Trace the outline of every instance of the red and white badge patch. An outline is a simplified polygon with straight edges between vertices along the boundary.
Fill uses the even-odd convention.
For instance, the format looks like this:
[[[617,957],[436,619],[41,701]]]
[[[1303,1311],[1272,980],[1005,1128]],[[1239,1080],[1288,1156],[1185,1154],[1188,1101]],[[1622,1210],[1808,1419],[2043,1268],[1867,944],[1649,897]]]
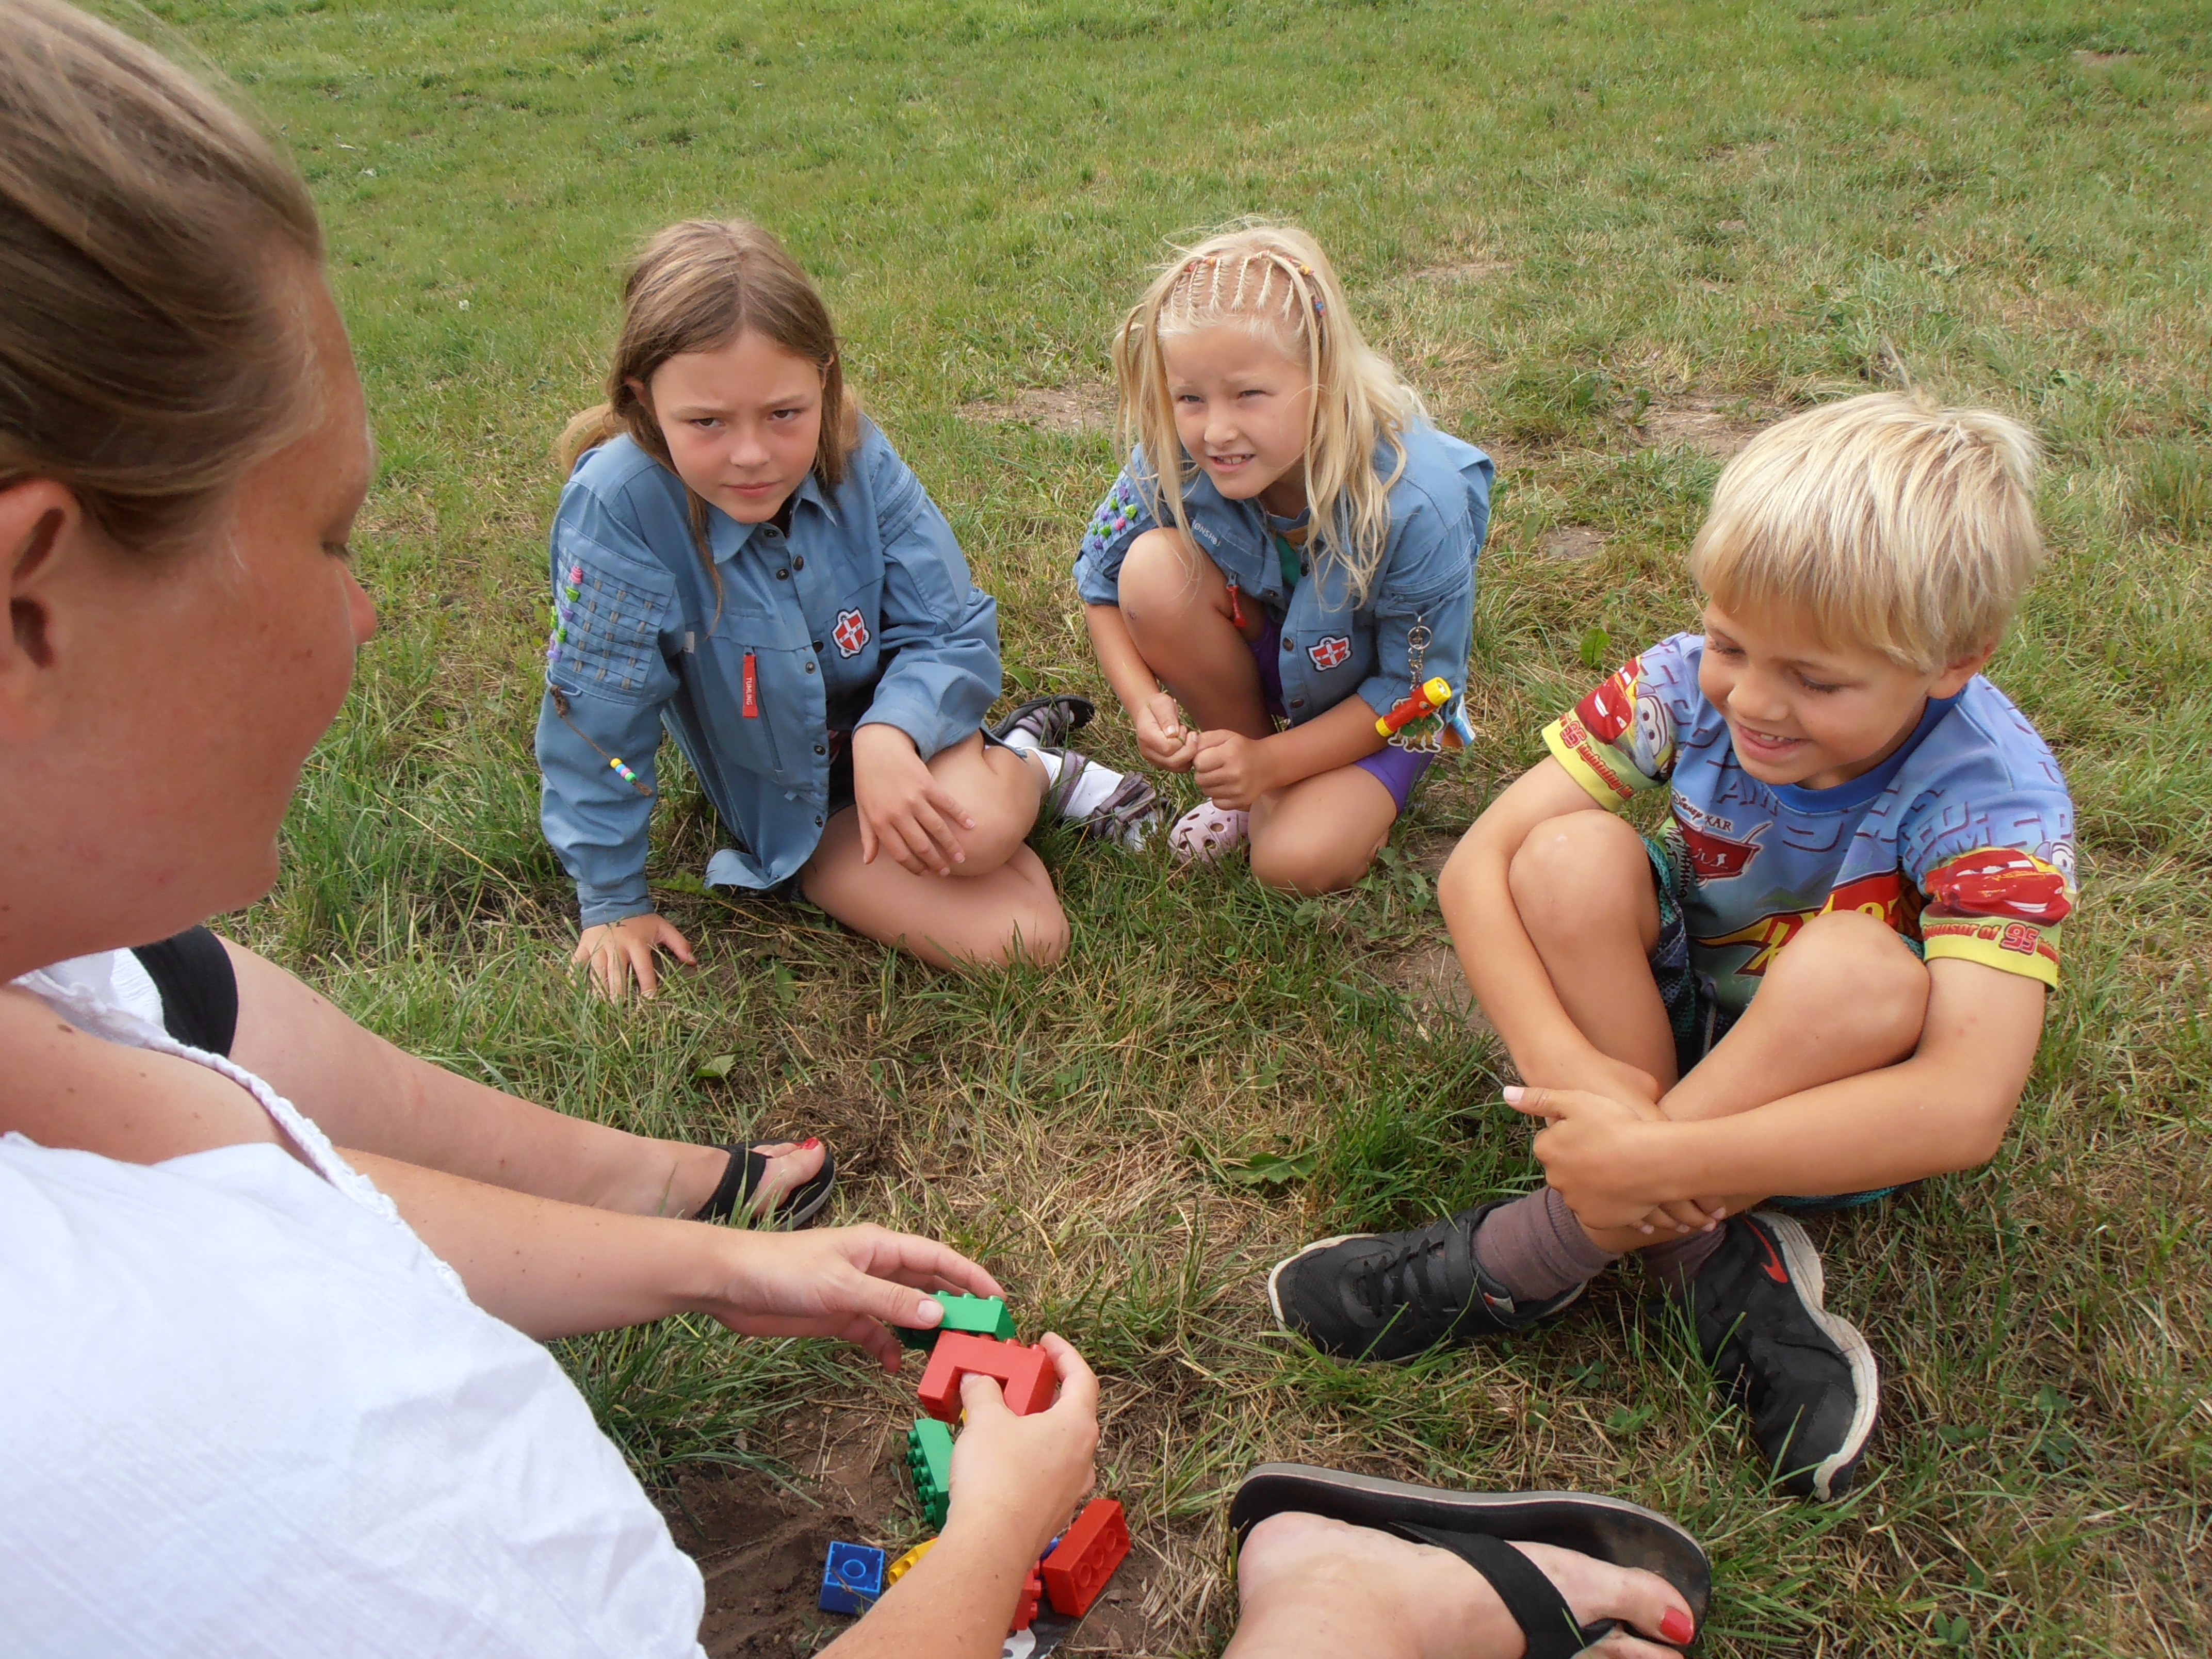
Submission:
[[[1328,670],[1335,668],[1348,659],[1352,653],[1351,643],[1347,636],[1328,636],[1308,648],[1308,654],[1317,669]]]
[[[842,656],[849,658],[858,653],[869,641],[871,634],[862,613],[858,609],[848,609],[839,614],[831,636]]]

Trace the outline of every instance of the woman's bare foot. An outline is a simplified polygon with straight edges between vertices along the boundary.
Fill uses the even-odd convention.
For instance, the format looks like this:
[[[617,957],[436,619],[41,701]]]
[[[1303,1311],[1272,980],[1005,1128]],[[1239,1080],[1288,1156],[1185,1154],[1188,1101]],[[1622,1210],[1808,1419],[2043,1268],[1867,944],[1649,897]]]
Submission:
[[[1522,1659],[1526,1639],[1486,1578],[1448,1551],[1310,1514],[1284,1512],[1255,1526],[1238,1559],[1241,1622],[1224,1659],[1281,1659],[1359,1653],[1375,1659]],[[1617,1567],[1585,1555],[1540,1544],[1516,1544],[1564,1595],[1579,1622],[1587,1625],[1612,1618],[1682,1643],[1692,1634],[1689,1610],[1680,1594],[1655,1574]],[[1610,1659],[1680,1659],[1674,1650],[1618,1632],[1590,1650]]]

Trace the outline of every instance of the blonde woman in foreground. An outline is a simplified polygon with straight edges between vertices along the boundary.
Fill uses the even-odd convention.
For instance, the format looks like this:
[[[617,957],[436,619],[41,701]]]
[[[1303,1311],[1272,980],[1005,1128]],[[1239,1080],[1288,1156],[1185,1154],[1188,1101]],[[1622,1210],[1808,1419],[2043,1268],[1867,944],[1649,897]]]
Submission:
[[[337,1151],[321,1127],[238,1063],[177,1039],[100,977],[49,970],[185,930],[266,890],[300,767],[340,704],[374,617],[345,554],[372,466],[364,409],[305,186],[260,136],[191,80],[118,33],[52,0],[0,3],[0,1651],[30,1656],[394,1655],[410,1659],[695,1659],[704,1584],[581,1397],[538,1340],[696,1311],[746,1334],[842,1337],[895,1367],[893,1327],[934,1323],[933,1288],[998,1293],[988,1273],[937,1243],[869,1227],[768,1235],[587,1208],[477,1182],[398,1156]],[[1616,1617],[1686,1638],[1703,1602],[1702,1557],[1660,1518],[1595,1498],[1479,1499],[1331,1487],[1337,1477],[1262,1472],[1247,1489],[1243,1653],[1558,1654],[1569,1621]],[[843,1658],[978,1659],[997,1653],[1026,1571],[1092,1481],[1097,1383],[1072,1347],[1047,1335],[1060,1388],[1048,1410],[1017,1419],[988,1379],[968,1379],[948,1519],[937,1547],[830,1650]]]

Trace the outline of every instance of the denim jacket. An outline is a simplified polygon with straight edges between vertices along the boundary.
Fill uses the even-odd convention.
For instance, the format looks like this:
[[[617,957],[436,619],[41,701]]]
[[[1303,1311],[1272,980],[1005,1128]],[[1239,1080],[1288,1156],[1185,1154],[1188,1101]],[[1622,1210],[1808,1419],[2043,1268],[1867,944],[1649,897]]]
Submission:
[[[1288,594],[1267,518],[1257,501],[1227,501],[1202,473],[1184,488],[1185,515],[1200,550],[1281,624],[1281,676],[1287,720],[1295,726],[1329,710],[1355,691],[1381,716],[1402,700],[1418,678],[1441,675],[1463,693],[1471,642],[1475,562],[1487,531],[1493,465],[1481,451],[1425,423],[1405,432],[1406,468],[1389,494],[1391,521],[1385,554],[1364,605],[1353,605],[1345,574],[1332,563],[1303,576]],[[1118,604],[1118,570],[1133,539],[1158,525],[1151,471],[1137,449],[1087,528],[1074,568],[1078,592],[1086,604]],[[1419,676],[1413,674],[1408,636],[1418,623],[1431,632]],[[1375,465],[1386,477],[1396,459],[1388,443],[1377,447]]]
[[[664,722],[693,768],[723,824],[742,844],[714,854],[705,877],[713,884],[763,890],[792,878],[816,849],[826,817],[831,757],[857,726],[887,722],[908,734],[925,760],[975,731],[1002,685],[994,599],[976,589],[947,522],[880,432],[865,419],[842,484],[830,495],[811,472],[794,495],[787,534],[771,523],[746,526],[709,507],[708,541],[721,592],[699,556],[681,480],[623,435],[586,454],[564,487],[550,538],[556,617],[537,738],[544,831],[576,884],[585,927],[648,912],[646,867],[656,748]]]

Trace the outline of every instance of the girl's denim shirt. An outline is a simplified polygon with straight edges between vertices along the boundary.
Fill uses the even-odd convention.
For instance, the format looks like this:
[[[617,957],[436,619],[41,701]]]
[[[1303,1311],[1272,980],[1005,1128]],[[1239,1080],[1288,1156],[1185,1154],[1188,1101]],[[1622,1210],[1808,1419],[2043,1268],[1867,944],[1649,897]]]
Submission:
[[[1421,678],[1441,675],[1463,692],[1471,641],[1475,565],[1489,520],[1493,464],[1480,449],[1423,422],[1405,432],[1406,469],[1390,491],[1391,523],[1383,560],[1364,605],[1353,605],[1343,573],[1331,566],[1304,576],[1288,594],[1266,515],[1257,501],[1227,501],[1202,473],[1184,487],[1184,510],[1195,543],[1247,599],[1256,599],[1281,626],[1280,663],[1285,713],[1293,726],[1320,715],[1356,691],[1381,716],[1406,697],[1414,680],[1409,641],[1417,623],[1429,629]],[[1091,520],[1074,567],[1077,591],[1086,604],[1118,604],[1118,572],[1132,541],[1159,523],[1153,512],[1150,469],[1139,448]],[[1396,459],[1388,443],[1377,448],[1375,465],[1387,477]]]
[[[857,726],[887,722],[908,735],[925,760],[974,732],[1002,687],[994,601],[975,587],[950,526],[881,433],[865,419],[842,484],[830,494],[811,472],[793,497],[788,532],[770,523],[746,526],[709,507],[710,576],[694,540],[685,489],[675,474],[623,435],[586,454],[564,487],[550,538],[556,615],[537,738],[544,831],[576,885],[585,927],[650,911],[645,872],[658,742],[663,724],[690,763],[722,823],[741,844],[715,853],[705,872],[708,884],[763,890],[792,878],[817,848],[828,814],[830,761]]]

